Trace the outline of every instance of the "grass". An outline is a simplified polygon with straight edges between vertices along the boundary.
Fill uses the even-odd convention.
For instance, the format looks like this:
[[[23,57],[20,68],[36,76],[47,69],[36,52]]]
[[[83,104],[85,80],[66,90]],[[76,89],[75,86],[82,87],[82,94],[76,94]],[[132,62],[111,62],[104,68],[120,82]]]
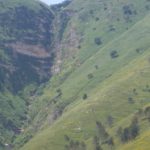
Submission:
[[[143,93],[140,89],[147,84],[148,76],[150,72],[146,69],[148,66],[147,58],[149,58],[149,55],[145,56],[141,59],[132,62],[130,66],[123,68],[119,72],[112,76],[109,80],[105,81],[101,87],[102,91],[98,86],[92,91],[89,99],[85,101],[76,102],[66,109],[66,111],[62,117],[54,124],[48,128],[44,131],[40,133],[23,148],[23,150],[38,149],[58,149],[60,150],[65,148],[63,146],[65,142],[64,139],[64,135],[67,135],[72,138],[78,140],[82,140],[87,141],[87,145],[90,145],[89,139],[96,134],[95,121],[100,120],[105,123],[107,116],[111,114],[115,119],[115,123],[114,126],[115,126],[127,118],[129,115],[134,113],[140,108],[149,102],[148,97],[149,99],[149,94]],[[135,86],[139,92],[138,96],[134,105],[128,103],[128,95],[131,95],[131,91]],[[141,70],[145,71],[141,77]],[[141,102],[140,96],[141,97],[146,100],[142,101]],[[124,78],[124,73],[129,74]],[[130,87],[129,91],[126,91],[127,87]],[[111,134],[116,138],[115,133]],[[81,130],[79,132],[78,129],[80,126]],[[131,67],[133,71],[130,73]],[[140,64],[140,70],[138,69]],[[123,77],[120,79],[117,77]],[[114,79],[116,82],[114,85]],[[124,125],[121,123],[122,127]],[[115,132],[114,130],[110,132]],[[147,76],[147,78],[144,77]],[[111,130],[113,129],[108,129]]]
[[[80,66],[72,70],[62,82],[62,76],[54,77],[50,82],[50,84],[45,87],[41,96],[37,96],[35,101],[31,107],[31,115],[33,119],[33,122],[31,122],[32,128],[36,128],[36,124],[39,124],[40,131],[31,141],[24,146],[21,150],[55,150],[64,150],[64,146],[68,143],[64,139],[64,135],[67,135],[75,140],[84,141],[87,145],[87,149],[91,150],[93,146],[92,143],[92,138],[97,134],[95,122],[98,120],[102,121],[111,136],[114,137],[116,145],[115,149],[119,149],[121,146],[126,148],[126,145],[122,145],[116,135],[116,128],[120,126],[124,127],[130,123],[130,117],[141,108],[150,103],[149,98],[149,93],[142,90],[145,86],[150,84],[149,77],[150,74],[149,69],[149,43],[150,37],[149,33],[150,25],[150,16],[148,15],[142,19],[138,18],[136,24],[132,24],[127,31],[123,30],[117,34],[116,34],[114,39],[107,38],[107,43],[96,51],[91,52],[89,47],[84,49],[84,48],[75,56],[84,62]],[[63,105],[61,104],[66,104],[63,115],[49,127],[48,119],[57,106]],[[115,118],[114,128],[109,128],[106,122],[107,118],[110,114]],[[62,95],[54,105],[53,103],[53,99],[56,95],[56,91],[58,88],[62,90]],[[116,58],[111,58],[110,54],[112,50],[116,50],[119,56]],[[128,98],[131,97],[134,99],[134,104],[129,103]],[[88,27],[87,29],[87,37],[92,37]],[[93,78],[89,79],[86,76],[91,73],[93,74]],[[86,92],[87,96],[87,99],[83,101],[82,97]],[[110,147],[103,145],[103,149],[109,150]],[[138,95],[134,94],[132,90],[136,88]],[[148,124],[141,124],[141,130]],[[91,43],[86,41],[87,45],[93,47]],[[135,50],[140,49],[140,54]],[[132,147],[134,141],[130,143]],[[94,68],[97,64],[98,69]],[[103,36],[102,31],[99,34]],[[141,3],[137,3],[139,7]],[[27,129],[29,131],[33,131]]]

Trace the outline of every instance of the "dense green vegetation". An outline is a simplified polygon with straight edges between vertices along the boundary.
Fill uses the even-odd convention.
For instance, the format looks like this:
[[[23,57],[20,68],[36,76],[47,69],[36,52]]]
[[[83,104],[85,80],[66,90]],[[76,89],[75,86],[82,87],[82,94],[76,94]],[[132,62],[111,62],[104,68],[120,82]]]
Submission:
[[[124,145],[138,136],[148,128],[149,124],[148,120],[142,121],[138,115],[136,115],[140,109],[144,109],[143,107],[149,103],[149,41],[149,36],[145,40],[149,25],[145,23],[149,20],[149,15],[133,27],[126,33],[122,35],[119,39],[117,37],[117,42],[112,42],[94,55],[71,74],[60,86],[62,93],[61,97],[56,99],[56,102],[53,102],[55,96],[52,91],[56,91],[53,86],[44,88],[44,94],[37,100],[35,105],[32,106],[31,112],[36,114],[33,124],[34,129],[35,129],[37,122],[40,127],[40,118],[43,126],[43,121],[47,129],[41,132],[23,148],[23,150],[38,149],[42,149],[43,147],[46,149],[65,149],[65,145],[69,143],[65,141],[64,136],[66,135],[75,142],[85,142],[88,150],[93,149],[92,137],[97,136],[99,141],[100,146],[104,149],[111,149],[111,145],[105,143],[109,138],[113,138],[115,149],[119,149],[120,145]],[[103,133],[101,136],[101,132],[97,135],[96,121],[101,121],[108,133],[108,137],[103,139]],[[113,48],[117,43],[119,51],[119,57],[112,59],[109,50]],[[134,116],[138,118],[140,125],[138,125],[138,129],[131,123]],[[143,42],[143,46],[147,45],[144,51],[140,54],[136,52],[136,47],[142,46]],[[57,120],[49,127],[51,117],[60,111],[56,116]],[[108,122],[109,118],[110,114],[113,119],[112,128]],[[120,127],[122,127],[121,136],[116,136],[117,132]],[[89,79],[87,78],[88,72],[92,72],[93,78]],[[36,108],[43,106],[43,107],[37,116]],[[87,92],[88,98],[83,100],[82,97]],[[95,64],[101,66],[97,71],[94,66]],[[132,131],[126,136],[126,130]],[[138,131],[134,136],[134,129]],[[136,44],[136,38],[140,39]],[[143,33],[144,38],[140,38]],[[101,65],[104,60],[103,66]]]
[[[52,25],[52,21],[54,18],[52,11],[44,4],[39,2],[27,0],[4,0],[0,0],[0,148],[4,149],[4,145],[8,143],[12,143],[18,134],[20,134],[25,121],[27,118],[27,110],[29,103],[27,96],[31,94],[20,94],[22,89],[26,86],[26,87],[31,84],[38,84],[44,81],[49,78],[51,73],[49,68],[53,63],[53,55],[49,56],[40,57],[37,52],[34,56],[34,51],[38,50],[38,44],[40,48],[45,50],[49,49],[52,45],[53,35],[50,29]],[[49,50],[49,54],[53,53]],[[42,52],[38,53],[42,56]],[[41,19],[45,20],[44,23]],[[29,52],[33,50],[33,52]]]
[[[53,63],[53,56],[52,52],[53,40],[52,24],[54,16],[51,10],[44,4],[39,2],[27,0],[19,1],[21,0],[15,0],[11,1],[7,0],[5,1],[0,1],[0,59],[1,57],[0,64],[1,67],[0,72],[0,78],[1,76],[0,86],[1,90],[6,83],[8,88],[15,93],[26,85],[32,82],[40,83],[49,78],[51,73],[49,68]],[[41,61],[44,65],[44,68],[41,63]],[[6,79],[6,74],[8,75]],[[47,72],[47,75],[44,73]],[[21,79],[24,78],[24,80]]]
[[[0,116],[3,120],[0,126],[0,131],[7,131],[1,134],[0,146],[4,149],[13,146],[17,150],[141,150],[149,150],[150,130],[150,43],[150,0],[139,0],[92,0],[75,0],[65,2],[61,5],[52,6],[52,26],[52,43],[51,48],[54,49],[55,55],[53,69],[56,70],[51,78],[40,86],[34,84],[26,87],[15,96],[8,92],[7,85],[0,96]],[[2,51],[0,54],[0,60],[4,61],[6,60],[10,63],[9,57]],[[32,69],[28,67],[31,77],[30,84],[35,77]],[[30,2],[24,2],[23,5],[30,5],[28,8],[32,8]],[[33,6],[36,11],[40,8],[35,3]],[[14,2],[13,7],[21,4]],[[23,76],[19,76],[21,81]],[[24,62],[28,62],[27,58]],[[33,35],[36,35],[33,30]],[[19,34],[24,37],[24,34]],[[33,61],[29,64],[34,64]],[[36,44],[42,42],[38,41]]]

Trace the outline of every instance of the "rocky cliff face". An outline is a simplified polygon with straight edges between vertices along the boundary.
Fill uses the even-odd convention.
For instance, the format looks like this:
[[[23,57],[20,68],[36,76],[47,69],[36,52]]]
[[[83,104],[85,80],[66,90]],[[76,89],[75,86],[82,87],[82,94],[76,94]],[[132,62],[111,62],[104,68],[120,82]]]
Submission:
[[[6,85],[6,87],[14,92],[16,92],[27,84],[34,82],[39,83],[44,81],[48,79],[51,75],[51,66],[53,62],[54,55],[52,51],[53,43],[53,22],[54,16],[50,9],[46,6],[41,3],[38,4],[38,8],[35,9],[27,6],[21,3],[19,5],[7,7],[9,6],[6,2],[0,1],[0,7],[7,8],[0,11],[0,57],[3,59],[0,59],[0,89],[3,89],[3,85]]]
[[[34,83],[38,84],[48,81],[54,72],[53,68],[59,69],[60,67],[58,63],[59,61],[61,62],[61,53],[61,42],[65,28],[69,20],[69,11],[63,11],[63,7],[64,7],[70,2],[68,1],[60,5],[54,6],[51,8],[38,1],[34,0],[0,0],[0,150],[7,149],[7,143],[12,143],[16,136],[22,132],[21,128],[25,123],[28,117],[28,111],[30,103],[28,100],[28,94],[21,93],[23,88],[28,85]],[[35,90],[29,92],[29,95],[34,95]]]

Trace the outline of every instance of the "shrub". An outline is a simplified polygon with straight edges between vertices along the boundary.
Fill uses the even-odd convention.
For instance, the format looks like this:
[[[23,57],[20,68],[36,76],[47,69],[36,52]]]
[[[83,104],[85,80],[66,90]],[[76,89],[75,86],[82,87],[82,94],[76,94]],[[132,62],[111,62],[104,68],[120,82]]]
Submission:
[[[138,95],[137,91],[134,87],[133,92],[135,95]]]
[[[131,17],[133,16],[131,15],[136,15],[137,14],[136,10],[133,9],[133,5],[131,4],[129,5],[124,5],[122,9],[123,9],[124,18],[126,21],[127,22],[132,22]]]
[[[76,48],[81,49],[81,45],[80,45]]]
[[[145,8],[146,10],[150,10],[150,6],[148,5],[146,5]]]
[[[99,68],[99,66],[97,65],[95,65],[95,69],[98,70]]]
[[[91,73],[87,75],[88,79],[92,79],[94,77],[92,73]]]
[[[93,30],[95,31],[96,29],[94,26]]]
[[[143,51],[143,49],[141,48],[137,48],[136,51],[138,53],[142,53]]]
[[[101,45],[102,43],[101,38],[100,37],[96,37],[94,40],[96,45]]]
[[[149,122],[150,122],[150,106],[149,106],[145,108],[144,113]]]
[[[110,31],[115,31],[116,30],[114,26],[112,25],[109,26],[109,31],[112,32]]]
[[[136,119],[132,121],[132,123],[129,128],[130,130],[130,135],[131,133],[130,138],[133,139],[134,139],[138,136],[139,132],[138,120]]]
[[[143,92],[150,92],[150,88],[149,85],[147,85],[143,88]]]
[[[119,56],[117,50],[116,52],[115,50],[110,53],[111,58],[117,58]]]
[[[62,90],[61,89],[57,89],[56,91],[58,95],[56,96],[58,97],[62,96]]]
[[[132,104],[134,103],[134,99],[131,97],[129,97],[128,100],[129,103]]]
[[[121,141],[124,143],[128,141],[129,141],[129,135],[130,137],[129,130],[128,128],[125,128],[122,133],[121,136]]]
[[[64,135],[65,142],[66,141],[70,141],[70,139],[68,135]]]
[[[68,150],[86,150],[86,144],[82,141],[83,142],[77,141],[73,141],[75,140],[71,139],[68,141],[69,143],[65,145],[65,149]]]
[[[120,18],[117,18],[118,23],[120,20]]]
[[[87,97],[87,94],[84,94],[83,96],[83,100],[87,99],[88,95]]]
[[[91,10],[88,12],[92,15],[95,13],[93,12],[95,11]]]
[[[95,20],[98,21],[100,20],[99,17],[96,17]]]

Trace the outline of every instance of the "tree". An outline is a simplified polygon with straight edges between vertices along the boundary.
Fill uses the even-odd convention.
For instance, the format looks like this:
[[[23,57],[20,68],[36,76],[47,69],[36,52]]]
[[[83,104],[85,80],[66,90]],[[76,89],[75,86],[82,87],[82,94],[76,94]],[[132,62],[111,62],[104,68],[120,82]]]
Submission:
[[[117,135],[121,140],[122,133],[123,131],[122,127],[119,127],[117,130]]]
[[[129,5],[125,5],[124,7],[123,5],[123,10],[125,15],[132,15],[133,12],[132,11],[131,7]]]
[[[86,150],[86,145],[83,141],[79,144],[81,145],[81,150]]]
[[[139,132],[139,128],[137,124],[132,124],[130,128],[131,139],[134,139],[138,136]]]
[[[122,133],[121,137],[121,141],[124,143],[130,140],[130,133],[129,128],[125,128]]]
[[[69,137],[65,135],[64,138],[65,136],[65,140],[69,143],[65,145],[65,149],[68,150],[86,150],[86,145],[83,140],[81,143],[80,141],[76,141],[72,139],[68,138]],[[66,139],[67,137],[67,141]]]
[[[110,127],[112,127],[114,120],[112,116],[110,114],[107,118],[107,122]]]
[[[83,96],[83,100],[87,99],[88,95],[87,97],[87,94],[84,94]]]
[[[68,135],[64,135],[65,142],[66,141],[70,141],[70,139]]]
[[[95,65],[95,69],[98,70],[99,68],[99,66],[97,65]]]
[[[134,117],[131,124],[129,128],[130,128],[131,139],[135,139],[139,134],[139,128],[138,121],[137,117]]]
[[[57,89],[56,91],[58,95],[56,96],[59,97],[63,94],[62,93],[61,89]]]
[[[96,120],[96,124],[98,131],[99,136],[103,143],[109,136],[101,122],[97,121]]]
[[[146,117],[149,121],[150,123],[150,106],[149,106],[145,108],[144,113]]]
[[[94,150],[102,150],[102,149],[99,142],[99,138],[96,136],[94,136],[93,141],[94,146]]]
[[[110,137],[107,142],[107,143],[111,148],[111,150],[114,145],[114,139],[111,137]]]

